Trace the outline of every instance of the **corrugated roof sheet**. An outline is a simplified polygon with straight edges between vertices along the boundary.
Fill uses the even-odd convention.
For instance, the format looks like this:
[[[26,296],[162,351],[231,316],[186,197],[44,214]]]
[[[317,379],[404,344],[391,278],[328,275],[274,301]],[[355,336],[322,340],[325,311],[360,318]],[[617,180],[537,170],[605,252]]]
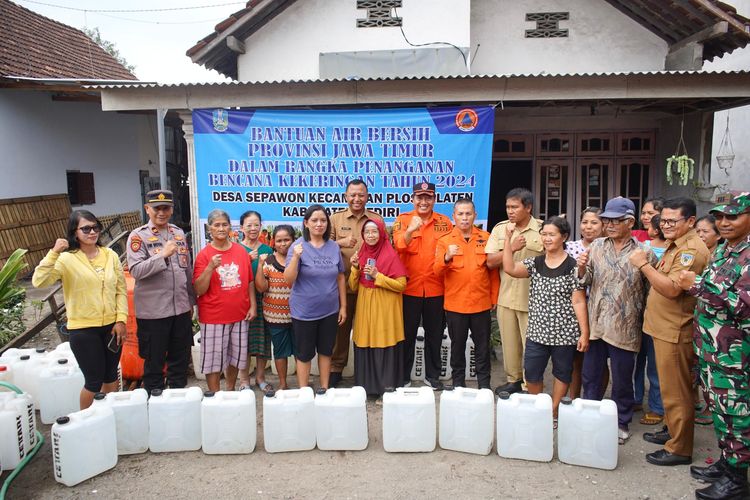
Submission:
[[[528,73],[512,74],[476,75],[421,76],[362,78],[315,79],[272,81],[252,81],[244,82],[240,81],[204,83],[200,82],[193,83],[165,84],[145,82],[135,82],[131,84],[115,84],[93,85],[84,86],[85,88],[100,89],[125,88],[178,88],[195,86],[218,87],[240,86],[245,85],[327,83],[357,81],[365,82],[370,81],[396,81],[460,79],[497,79],[520,78],[570,78],[634,76],[683,75],[750,75],[750,70],[689,71],[685,70],[675,71],[655,70],[653,71],[612,72],[584,73],[542,73],[532,74]]]
[[[107,80],[137,80],[136,76],[131,73],[114,58],[95,43],[81,31],[38,14],[6,0],[0,0],[0,77],[10,75],[43,78],[63,78]]]

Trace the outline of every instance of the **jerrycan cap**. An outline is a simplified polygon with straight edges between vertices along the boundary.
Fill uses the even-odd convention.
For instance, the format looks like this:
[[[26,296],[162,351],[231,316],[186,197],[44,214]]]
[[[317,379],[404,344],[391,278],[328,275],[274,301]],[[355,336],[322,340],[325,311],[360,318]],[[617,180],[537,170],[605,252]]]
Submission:
[[[97,392],[94,396],[94,400],[103,400],[106,398],[106,394],[102,392]]]
[[[443,391],[452,391],[456,388],[452,385],[445,385],[443,389]]]
[[[215,396],[215,392],[213,391],[205,391],[203,395],[205,399],[206,398],[210,398]]]
[[[58,359],[57,362],[58,364],[63,365],[68,363],[68,359],[64,358],[60,358],[62,359]]]
[[[163,391],[162,389],[156,388],[151,390],[151,396],[161,396]]]
[[[560,402],[563,404],[568,405],[572,404],[572,400],[571,398],[566,396],[567,397],[563,397]]]
[[[0,372],[2,372],[7,371],[8,367],[5,365],[0,365]]]
[[[426,338],[422,335],[417,335],[416,338],[416,340],[420,341],[424,341],[425,339]]]
[[[390,387],[384,387],[384,392],[392,393],[396,391],[397,390],[393,387],[388,386]]]
[[[63,417],[59,417],[56,419],[56,423],[61,425],[66,424],[70,422],[70,418],[67,416],[61,416]]]
[[[275,391],[274,389],[270,389],[265,393],[265,397],[270,398],[276,397],[275,396]]]
[[[35,351],[40,354],[46,352],[46,349],[44,348],[36,348]]]
[[[18,359],[23,360],[28,360],[30,359],[30,355],[23,355]]]
[[[318,395],[322,395],[326,394],[327,390],[326,388],[322,387],[318,388],[316,391],[317,396]]]
[[[201,343],[201,339],[200,336],[197,340],[196,338],[196,342],[199,344]]]
[[[498,394],[499,399],[508,400],[510,397],[510,393],[506,391],[503,391]]]

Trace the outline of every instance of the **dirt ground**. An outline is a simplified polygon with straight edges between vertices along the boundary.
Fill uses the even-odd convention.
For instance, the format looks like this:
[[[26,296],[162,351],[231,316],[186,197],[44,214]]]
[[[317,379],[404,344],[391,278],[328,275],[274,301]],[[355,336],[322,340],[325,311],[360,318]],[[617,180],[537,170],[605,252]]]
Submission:
[[[505,459],[498,456],[495,447],[487,457],[437,449],[430,453],[385,453],[382,444],[382,408],[368,401],[369,444],[366,450],[355,452],[334,452],[314,451],[270,454],[263,449],[261,394],[256,389],[258,436],[255,452],[247,455],[206,455],[201,452],[169,453],[146,453],[120,457],[115,468],[74,487],[67,487],[56,482],[53,476],[49,426],[38,423],[46,441],[37,455],[13,482],[7,494],[8,499],[68,499],[91,498],[123,499],[180,498],[456,498],[570,498],[669,499],[694,498],[693,490],[704,485],[690,478],[687,466],[659,467],[648,464],[643,455],[660,448],[641,439],[642,432],[655,429],[638,423],[641,413],[636,413],[631,429],[633,437],[619,449],[619,463],[614,472],[567,465],[558,461],[556,455],[550,463]],[[711,427],[696,426],[694,464],[703,465],[708,457],[717,458],[718,452]],[[27,347],[53,347],[59,342],[54,328],[49,327],[27,343]],[[502,361],[492,359],[492,386],[503,382]],[[268,370],[267,380],[274,384],[278,379]],[[205,387],[205,383],[191,378],[190,384]],[[351,386],[351,379],[345,379],[341,386]]]

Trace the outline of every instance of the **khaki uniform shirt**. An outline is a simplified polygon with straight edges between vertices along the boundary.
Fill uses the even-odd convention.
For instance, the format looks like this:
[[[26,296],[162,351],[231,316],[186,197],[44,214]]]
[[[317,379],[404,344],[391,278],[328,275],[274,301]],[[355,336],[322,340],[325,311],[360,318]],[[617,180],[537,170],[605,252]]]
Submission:
[[[692,342],[693,316],[696,306],[696,298],[683,291],[675,298],[668,298],[658,293],[652,286],[647,299],[643,330],[652,337],[671,343],[687,343]],[[684,270],[690,270],[700,275],[706,266],[710,255],[706,245],[692,228],[688,233],[674,241],[669,243],[661,260],[656,267],[659,272],[668,276],[676,287],[680,272]]]
[[[347,292],[349,294],[356,294],[349,286],[349,277],[351,270],[351,265],[350,260],[355,251],[359,250],[363,244],[362,229],[367,219],[379,220],[383,220],[381,216],[375,212],[365,209],[361,215],[357,216],[351,212],[349,208],[331,214],[331,230],[330,237],[334,242],[352,235],[358,240],[354,247],[341,247],[340,249],[344,263]]]
[[[500,289],[497,305],[518,311],[528,311],[529,289],[529,278],[514,278],[501,271],[500,276]],[[521,233],[526,241],[526,246],[512,255],[515,263],[544,254],[540,231],[543,222],[532,217],[526,227],[522,230],[515,229],[511,241],[515,240]],[[505,228],[509,221],[504,221],[497,224],[492,231],[485,250],[487,254],[495,253],[503,251],[505,242]]]
[[[145,319],[159,319],[179,315],[190,311],[195,303],[195,298],[192,283],[192,265],[190,252],[183,231],[177,226],[169,224],[168,229],[161,231],[150,222],[132,231],[128,238],[127,255],[129,271],[135,280],[134,301],[136,318]],[[172,256],[165,258],[160,255],[168,240],[174,240],[178,248]]]

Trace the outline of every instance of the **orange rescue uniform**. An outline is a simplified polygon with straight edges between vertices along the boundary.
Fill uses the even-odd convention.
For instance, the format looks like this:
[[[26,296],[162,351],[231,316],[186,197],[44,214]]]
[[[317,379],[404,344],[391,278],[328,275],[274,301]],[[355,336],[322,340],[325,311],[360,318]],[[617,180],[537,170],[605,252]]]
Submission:
[[[468,314],[489,310],[495,305],[499,289],[499,274],[489,269],[486,264],[487,257],[485,247],[489,238],[489,233],[474,227],[468,243],[458,228],[454,228],[450,233],[440,238],[437,243],[434,266],[434,273],[439,277],[443,277],[445,290],[444,295],[444,307],[446,311]],[[445,255],[450,245],[458,245],[460,251],[449,262],[445,263]]]
[[[405,231],[413,217],[418,215],[417,210],[399,214],[393,226],[393,238],[395,248],[408,271],[408,279],[407,286],[403,294],[418,297],[438,297],[444,294],[443,280],[434,273],[434,265],[437,240],[448,233],[453,229],[453,225],[448,217],[434,211],[431,218],[412,234],[411,240],[407,246],[405,239]]]

